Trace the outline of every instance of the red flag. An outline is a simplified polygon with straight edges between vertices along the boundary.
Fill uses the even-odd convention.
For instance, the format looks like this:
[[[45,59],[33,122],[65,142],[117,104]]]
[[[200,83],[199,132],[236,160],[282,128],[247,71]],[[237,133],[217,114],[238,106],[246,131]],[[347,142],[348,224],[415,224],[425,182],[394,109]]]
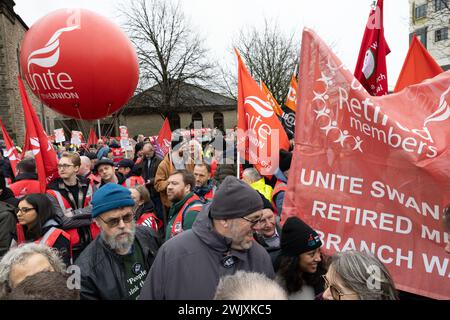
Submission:
[[[87,143],[89,147],[91,145],[96,145],[99,139],[97,137],[93,129],[91,128],[90,127],[90,131]]]
[[[324,243],[322,249],[328,254],[346,250],[371,251],[387,266],[398,289],[438,299],[450,299],[449,277],[450,265],[444,250],[448,237],[441,224],[443,208],[450,203],[450,107],[450,72],[445,72],[429,81],[404,89],[399,94],[371,97],[321,39],[309,30],[304,30],[302,40],[298,111],[296,115],[297,130],[295,138],[296,142],[282,214],[282,222],[294,214],[317,230]],[[317,65],[319,69],[310,68]]]
[[[285,132],[272,107],[264,94],[249,73],[241,59],[239,53],[235,50],[238,60],[238,150],[244,153],[246,159],[263,175],[272,175],[278,167],[279,155],[279,149],[289,150],[289,141]]]
[[[383,14],[383,0],[378,0],[375,6],[371,10],[363,38],[354,75],[371,95],[375,96],[379,96],[387,94],[388,90],[387,72],[386,65],[386,57],[390,52],[389,47],[384,37]]]
[[[58,176],[57,163],[57,155],[50,142],[34,110],[28,97],[22,80],[19,75],[18,80],[24,113],[26,132],[26,148],[24,151],[32,150],[35,158],[39,181],[40,181],[41,192],[45,193],[47,183],[51,181]]]
[[[442,68],[437,63],[422,44],[416,35],[414,34],[411,44],[395,87],[394,92],[398,92],[407,86],[417,84],[426,79],[432,78],[443,72]]]
[[[14,175],[15,177],[16,175],[16,168],[17,164],[20,160],[18,153],[13,142],[5,128],[3,123],[1,119],[0,118],[0,123],[4,140],[6,147],[7,150],[5,156],[7,156],[10,162]]]
[[[292,110],[292,111],[296,112],[297,106],[297,88],[298,86],[297,81],[295,77],[295,75],[293,75],[291,79],[288,95],[286,99],[285,106]]]
[[[166,117],[161,129],[158,135],[157,141],[159,145],[162,152],[163,152],[165,156],[169,151],[171,144],[172,137],[172,133],[168,117]]]

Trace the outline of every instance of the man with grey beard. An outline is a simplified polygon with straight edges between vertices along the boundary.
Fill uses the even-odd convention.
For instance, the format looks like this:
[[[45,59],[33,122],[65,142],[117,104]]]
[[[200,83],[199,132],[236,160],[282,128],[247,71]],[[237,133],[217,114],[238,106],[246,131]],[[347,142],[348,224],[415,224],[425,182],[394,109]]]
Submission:
[[[145,279],[155,257],[160,244],[158,237],[152,230],[135,224],[133,208],[135,204],[131,196],[131,192],[124,187],[113,183],[108,183],[94,194],[92,202],[92,216],[101,230],[101,235],[94,240],[81,254],[75,263],[80,268],[81,274],[81,299],[97,300],[134,300],[138,298]]]

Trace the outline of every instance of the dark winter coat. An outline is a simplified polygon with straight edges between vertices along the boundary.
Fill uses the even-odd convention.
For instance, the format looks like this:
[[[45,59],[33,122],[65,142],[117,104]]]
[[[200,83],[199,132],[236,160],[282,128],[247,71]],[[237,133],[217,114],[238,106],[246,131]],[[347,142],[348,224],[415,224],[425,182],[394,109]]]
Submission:
[[[80,267],[81,275],[81,299],[90,300],[121,300],[128,299],[127,287],[125,274],[120,257],[112,250],[108,246],[99,235],[81,254],[74,264]],[[136,226],[135,242],[136,240],[142,249],[145,265],[145,270],[149,270],[155,258],[159,245],[159,241],[156,235],[146,227]]]
[[[275,276],[270,257],[266,251],[255,241],[249,250],[239,251],[231,249],[231,240],[219,234],[213,227],[213,222],[209,217],[209,211],[210,205],[205,205],[195,221],[191,230],[187,230],[166,242],[160,249],[153,265],[141,291],[140,300],[208,300],[213,299],[219,279],[223,276],[233,274],[239,270],[263,273],[273,280]],[[231,255],[235,263],[225,267],[226,262]]]

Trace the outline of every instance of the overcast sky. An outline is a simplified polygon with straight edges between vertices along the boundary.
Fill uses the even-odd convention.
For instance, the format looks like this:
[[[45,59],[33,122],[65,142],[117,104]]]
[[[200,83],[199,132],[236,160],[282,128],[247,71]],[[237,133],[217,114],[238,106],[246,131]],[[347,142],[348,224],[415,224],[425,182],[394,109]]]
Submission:
[[[296,32],[299,43],[302,29],[306,27],[312,28],[328,43],[333,43],[333,48],[343,62],[352,70],[354,69],[371,4],[373,0],[324,0],[318,1],[302,0],[181,0],[184,11],[190,18],[193,24],[206,40],[207,47],[211,49],[214,57],[223,63],[229,63],[235,58],[230,51],[232,38],[236,37],[239,30],[247,26],[262,26],[265,18],[277,20],[281,29],[288,33]],[[384,16],[385,36],[392,52],[387,58],[388,78],[390,89],[394,87],[408,49],[409,29],[409,7],[408,0],[384,0]],[[29,26],[39,19],[52,11],[62,8],[87,8],[105,16],[121,25],[120,14],[117,9],[120,5],[126,5],[129,1],[121,0],[15,0],[16,5],[15,10]]]

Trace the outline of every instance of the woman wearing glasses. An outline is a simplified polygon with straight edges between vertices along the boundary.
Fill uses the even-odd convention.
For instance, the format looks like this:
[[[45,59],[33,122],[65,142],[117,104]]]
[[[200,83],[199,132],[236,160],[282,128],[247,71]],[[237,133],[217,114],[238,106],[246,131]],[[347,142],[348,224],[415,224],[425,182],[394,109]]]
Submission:
[[[30,194],[20,200],[16,213],[18,222],[16,226],[16,238],[12,245],[13,246],[28,242],[32,242],[44,244],[50,247],[57,249],[66,265],[70,264],[71,255],[70,236],[60,228],[60,224],[57,219],[52,205],[46,194]]]
[[[370,253],[355,251],[346,251],[334,255],[331,259],[331,263],[327,273],[324,277],[326,290],[323,294],[323,300],[398,300],[398,295],[391,277],[388,271],[379,259]]]
[[[275,270],[277,274],[277,282],[287,291],[290,300],[314,300],[317,295],[323,292],[324,284],[324,280],[322,277],[326,272],[322,255],[320,251],[322,244],[317,233],[310,227],[301,220],[296,217],[291,217],[286,220],[281,232],[281,239],[280,244],[281,250],[280,254],[275,262]]]

